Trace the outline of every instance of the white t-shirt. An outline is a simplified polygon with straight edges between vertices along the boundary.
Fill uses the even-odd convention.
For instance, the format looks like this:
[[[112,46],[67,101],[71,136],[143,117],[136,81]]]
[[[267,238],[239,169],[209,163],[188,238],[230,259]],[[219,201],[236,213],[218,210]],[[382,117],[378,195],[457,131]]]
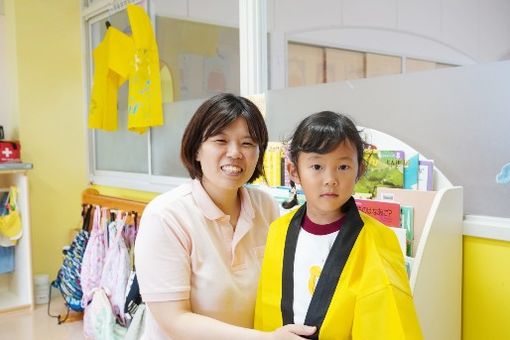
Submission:
[[[252,188],[241,188],[241,210],[235,231],[229,222],[229,216],[224,214],[213,202],[198,180],[194,180],[157,197],[147,205],[143,213],[135,247],[135,264],[142,297],[144,302],[190,300],[193,312],[204,315],[238,326],[252,328],[257,287],[269,224],[278,217],[278,208],[275,201],[266,193]],[[167,339],[147,308],[144,339]]]
[[[293,301],[294,323],[299,324],[304,324],[307,312],[316,286],[323,267],[338,233],[341,225],[342,219],[327,225],[319,225],[314,223],[305,215],[302,228],[299,232],[296,248],[294,263],[294,297]]]

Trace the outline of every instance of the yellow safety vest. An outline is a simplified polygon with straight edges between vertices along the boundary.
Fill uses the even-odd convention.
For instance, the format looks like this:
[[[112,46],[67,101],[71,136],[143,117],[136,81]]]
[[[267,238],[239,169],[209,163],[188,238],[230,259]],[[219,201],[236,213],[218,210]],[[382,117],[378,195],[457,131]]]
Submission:
[[[310,338],[324,340],[355,339],[422,339],[421,332],[411,294],[402,252],[394,233],[381,223],[363,213],[359,213],[352,197],[342,208],[347,215],[330,252],[316,286],[305,320],[305,324],[317,326],[319,333]],[[306,212],[306,205],[281,217],[271,224],[268,236],[257,296],[254,327],[259,330],[272,331],[286,324],[293,323],[293,271],[295,248],[303,217]]]

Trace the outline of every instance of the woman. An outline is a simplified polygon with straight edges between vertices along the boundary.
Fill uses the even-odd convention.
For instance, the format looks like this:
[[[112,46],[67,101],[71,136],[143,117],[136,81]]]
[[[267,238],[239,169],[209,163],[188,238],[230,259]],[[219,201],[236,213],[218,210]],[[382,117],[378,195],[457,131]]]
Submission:
[[[181,159],[190,174],[192,181],[158,197],[148,204],[143,214],[135,249],[136,268],[142,297],[148,307],[144,339],[300,339],[299,335],[312,335],[316,328],[296,325],[287,325],[273,332],[252,331],[254,309],[258,279],[269,223],[278,216],[278,208],[270,196],[258,190],[245,188],[244,184],[251,182],[263,174],[263,157],[268,141],[267,130],[262,116],[256,106],[247,99],[229,94],[220,94],[204,102],[197,110],[185,130],[181,146]]]

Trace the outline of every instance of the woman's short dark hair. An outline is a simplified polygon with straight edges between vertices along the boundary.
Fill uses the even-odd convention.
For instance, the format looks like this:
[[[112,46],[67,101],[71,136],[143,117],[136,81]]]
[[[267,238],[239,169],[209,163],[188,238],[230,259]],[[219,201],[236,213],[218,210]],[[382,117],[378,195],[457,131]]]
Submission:
[[[310,152],[324,154],[334,150],[338,145],[347,140],[355,147],[357,153],[358,165],[358,178],[366,168],[365,160],[363,156],[364,150],[368,145],[362,138],[359,131],[353,121],[346,115],[329,111],[322,111],[309,116],[300,122],[293,134],[292,138],[289,143],[288,152],[291,162],[297,164],[298,157],[300,152]]]
[[[259,150],[259,156],[255,170],[248,182],[249,184],[259,177],[264,175],[263,162],[264,153],[267,147],[268,141],[268,134],[264,119],[257,106],[248,99],[228,93],[223,93],[214,96],[203,103],[194,114],[188,124],[184,132],[181,145],[181,160],[188,171],[192,179],[197,178],[201,180],[203,175],[200,163],[196,159],[197,153],[202,143],[210,137],[219,133],[238,118],[244,118],[246,121],[251,138],[258,144]]]

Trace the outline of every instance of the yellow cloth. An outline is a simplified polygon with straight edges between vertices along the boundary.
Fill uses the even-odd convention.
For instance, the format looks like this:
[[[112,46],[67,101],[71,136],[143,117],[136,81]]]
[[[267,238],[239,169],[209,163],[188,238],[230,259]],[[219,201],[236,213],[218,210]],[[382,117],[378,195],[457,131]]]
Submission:
[[[132,72],[130,76],[129,83],[128,116],[128,129],[135,132],[144,133],[149,127],[154,126],[163,125],[163,119],[160,76],[158,48],[150,20],[143,8],[136,5],[128,5],[127,10],[132,32],[132,37],[134,45],[134,63]]]
[[[357,238],[345,264],[320,330],[319,339],[323,340],[358,339],[422,339],[422,336],[412,298],[404,264],[402,252],[393,232],[374,219],[360,212],[360,217],[364,224]],[[259,330],[270,331],[282,326],[281,302],[282,298],[282,277],[284,249],[289,224],[297,209],[274,221],[270,226],[261,273],[256,304],[254,328]]]
[[[109,131],[113,131],[117,130],[117,122],[118,118],[117,105],[117,95],[118,89],[125,81],[128,77],[132,65],[133,47],[133,43],[130,37],[113,27],[109,27],[103,40],[93,51],[94,67],[93,85],[89,113],[88,124],[89,128],[97,128]]]
[[[174,92],[173,79],[172,74],[169,67],[165,64],[163,64],[160,71],[161,83],[162,102],[165,103],[171,103],[175,101],[174,96]]]

